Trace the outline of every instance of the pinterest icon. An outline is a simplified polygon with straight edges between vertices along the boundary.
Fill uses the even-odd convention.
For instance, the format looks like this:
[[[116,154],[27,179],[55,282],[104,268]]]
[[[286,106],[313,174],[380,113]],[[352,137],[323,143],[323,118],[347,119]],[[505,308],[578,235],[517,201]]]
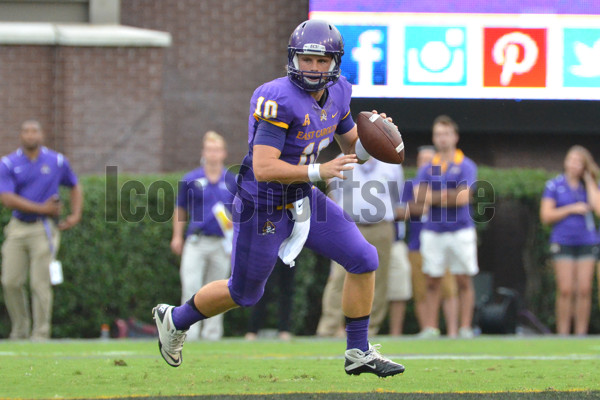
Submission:
[[[495,28],[484,28],[484,86],[489,87],[546,87],[546,29]]]

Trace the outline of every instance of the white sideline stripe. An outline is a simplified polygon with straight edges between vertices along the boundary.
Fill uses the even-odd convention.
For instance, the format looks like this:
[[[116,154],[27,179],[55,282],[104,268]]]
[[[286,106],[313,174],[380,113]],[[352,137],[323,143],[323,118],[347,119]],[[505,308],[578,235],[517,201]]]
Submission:
[[[546,356],[509,355],[505,356],[497,355],[440,354],[425,354],[421,355],[417,354],[386,354],[385,357],[394,359],[405,360],[528,360],[541,361],[596,360],[600,360],[600,354],[596,355],[590,354],[578,354]],[[130,351],[108,351],[104,352],[96,352],[78,355],[69,355],[69,358],[95,358],[105,356],[146,356],[145,353]],[[290,360],[294,359],[313,360],[324,360],[343,359],[344,356],[263,356],[257,355],[248,359]],[[2,351],[0,356],[34,356],[34,353],[7,351]],[[44,356],[64,357],[66,353],[46,353]]]
[[[416,354],[384,354],[386,358],[402,360],[538,360],[543,361],[594,360],[600,360],[600,355],[576,354],[560,356],[521,356],[517,355],[509,356],[483,355],[470,355],[448,354],[414,355]],[[290,357],[286,356],[278,357],[262,357],[259,356],[251,358],[270,359],[308,359],[313,360],[336,359],[343,359],[343,356],[331,356],[327,357],[309,356]]]
[[[144,355],[144,353],[137,352],[133,351],[107,351],[103,352],[88,352],[77,355],[70,355],[70,357],[91,358],[106,356],[127,356]],[[24,352],[4,351],[5,352],[0,352],[0,356],[39,356],[43,357],[47,356],[56,357],[63,357],[68,353],[61,352],[45,353],[41,354]]]
[[[418,360],[420,359],[425,360],[543,360],[553,361],[562,360],[600,360],[600,355],[589,355],[571,354],[573,355],[555,356],[505,356],[483,355],[404,355],[392,356],[405,359]]]

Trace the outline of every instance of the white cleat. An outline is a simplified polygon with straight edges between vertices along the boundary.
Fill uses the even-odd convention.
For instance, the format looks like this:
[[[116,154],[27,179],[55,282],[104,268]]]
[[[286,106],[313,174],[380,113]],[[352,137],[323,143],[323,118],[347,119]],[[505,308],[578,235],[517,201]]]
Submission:
[[[345,370],[348,375],[359,375],[362,373],[371,373],[381,377],[387,377],[403,373],[405,369],[403,365],[394,362],[386,358],[379,353],[380,344],[372,345],[369,344],[369,350],[364,352],[359,349],[348,349],[345,353]]]
[[[175,307],[165,304],[158,304],[152,311],[155,322],[158,329],[159,337],[158,343],[161,355],[170,366],[177,367],[182,364],[182,349],[186,336],[187,330],[177,330],[173,323],[172,316],[172,311]]]

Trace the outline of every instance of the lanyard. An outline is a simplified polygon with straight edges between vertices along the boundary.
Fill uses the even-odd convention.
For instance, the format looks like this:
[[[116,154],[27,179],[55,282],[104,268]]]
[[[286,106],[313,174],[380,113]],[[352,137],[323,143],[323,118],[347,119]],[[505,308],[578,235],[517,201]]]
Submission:
[[[51,252],[53,260],[55,257],[55,251],[54,244],[52,238],[52,233],[50,227],[49,222],[47,218],[43,218],[43,225],[45,229],[46,235],[48,239]]]

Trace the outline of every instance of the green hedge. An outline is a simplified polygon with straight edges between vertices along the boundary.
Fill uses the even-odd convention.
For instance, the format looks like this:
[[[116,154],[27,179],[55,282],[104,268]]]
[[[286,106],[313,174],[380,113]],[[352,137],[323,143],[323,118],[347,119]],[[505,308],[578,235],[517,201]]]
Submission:
[[[158,302],[176,303],[180,302],[179,259],[170,252],[171,218],[177,181],[183,174],[119,176],[119,180],[91,175],[81,178],[86,198],[82,223],[70,231],[64,232],[59,257],[63,263],[66,282],[54,289],[53,337],[98,337],[102,323],[113,324],[115,319],[133,317],[145,322],[151,322],[150,310]],[[532,209],[532,215],[536,215],[544,183],[552,174],[538,170],[502,170],[481,168],[477,213],[478,229],[487,229],[491,208],[497,201],[514,200]],[[297,261],[296,288],[294,302],[293,331],[297,335],[314,334],[319,317],[321,296],[329,270],[329,260],[304,249]],[[547,230],[540,227],[539,222],[532,220],[527,249],[529,268],[538,272],[537,283],[527,297],[530,306],[546,324],[553,326],[554,283],[552,273],[546,266],[547,252]],[[237,309],[226,314],[225,323],[226,335],[241,335],[245,332],[249,310]],[[2,298],[0,301],[0,337],[7,337],[10,326]],[[406,324],[406,332],[417,332],[417,326],[410,308]],[[4,227],[10,216],[10,211],[3,208],[0,212],[0,221]],[[271,324],[275,326],[275,312],[270,312]],[[598,333],[600,329],[595,322],[591,330]],[[596,296],[594,302],[594,314],[598,315]],[[407,176],[414,174],[414,170],[408,169]]]

